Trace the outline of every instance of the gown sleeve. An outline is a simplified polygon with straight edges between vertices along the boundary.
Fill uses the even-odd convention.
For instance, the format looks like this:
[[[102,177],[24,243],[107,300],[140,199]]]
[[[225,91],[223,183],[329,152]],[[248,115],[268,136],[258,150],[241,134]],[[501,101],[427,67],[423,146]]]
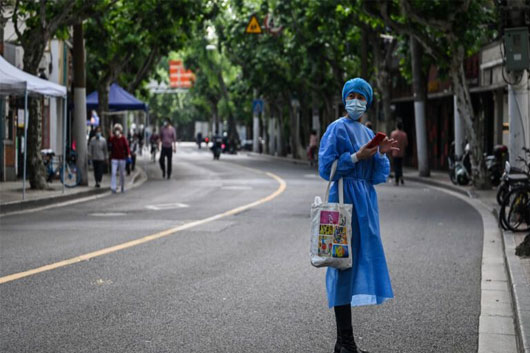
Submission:
[[[378,152],[373,156],[374,162],[373,166],[372,179],[371,181],[373,185],[385,183],[389,175],[390,171],[390,163],[386,155]]]
[[[352,173],[356,167],[356,163],[352,162],[351,154],[354,151],[349,151],[348,146],[351,146],[346,130],[338,124],[330,125],[322,138],[319,153],[319,175],[326,180],[329,180],[333,162],[338,159],[338,164],[336,172],[333,179],[335,181]]]

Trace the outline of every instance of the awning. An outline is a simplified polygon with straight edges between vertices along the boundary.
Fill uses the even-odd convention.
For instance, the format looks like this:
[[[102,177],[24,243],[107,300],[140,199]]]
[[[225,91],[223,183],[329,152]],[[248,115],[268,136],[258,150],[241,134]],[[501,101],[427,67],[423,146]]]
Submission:
[[[134,97],[134,96],[115,83],[110,86],[109,95],[109,110],[112,111],[137,110],[142,110],[147,111],[147,105],[143,102]],[[98,108],[98,92],[96,91],[88,95],[86,99],[87,107],[89,110]]]
[[[39,95],[62,97],[66,96],[66,87],[57,84],[37,77],[21,70],[12,65],[1,56],[0,57],[0,95],[13,95],[24,96],[27,89],[27,94],[32,96]]]

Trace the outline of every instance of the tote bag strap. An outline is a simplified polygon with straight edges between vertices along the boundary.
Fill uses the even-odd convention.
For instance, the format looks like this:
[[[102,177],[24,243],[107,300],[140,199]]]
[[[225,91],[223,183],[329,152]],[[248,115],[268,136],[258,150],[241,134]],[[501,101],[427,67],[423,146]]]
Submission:
[[[327,188],[324,202],[328,202],[331,185],[333,179],[335,175],[338,163],[338,160],[335,160],[332,165],[330,176]],[[338,179],[339,197],[339,202],[341,205],[344,204],[344,195],[343,178]]]

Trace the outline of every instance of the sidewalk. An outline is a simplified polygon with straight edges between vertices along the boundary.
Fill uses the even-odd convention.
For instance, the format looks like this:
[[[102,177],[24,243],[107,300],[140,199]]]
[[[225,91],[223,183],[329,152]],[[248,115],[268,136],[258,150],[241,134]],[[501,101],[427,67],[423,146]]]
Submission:
[[[502,236],[504,262],[507,273],[508,285],[512,300],[506,300],[506,304],[510,301],[513,312],[513,320],[507,320],[502,311],[492,310],[490,304],[484,302],[492,298],[491,293],[497,307],[503,300],[499,290],[504,288],[501,283],[498,287],[493,287],[492,282],[502,282],[485,279],[490,283],[484,283],[484,269],[492,268],[496,263],[489,262],[488,258],[491,254],[491,247],[487,242],[487,233],[494,230],[484,228],[485,234],[483,260],[483,276],[482,305],[479,346],[479,353],[489,351],[498,352],[490,347],[496,344],[505,344],[504,338],[512,331],[505,326],[510,326],[510,321],[515,324],[515,335],[517,346],[517,352],[524,353],[530,353],[530,258],[522,258],[515,255],[515,247],[523,241],[526,233],[514,233],[500,229]],[[450,190],[477,200],[485,207],[487,211],[493,214],[497,221],[499,207],[496,201],[496,190],[475,190],[470,186],[459,186],[452,184],[447,173],[431,171],[431,177],[419,177],[417,171],[412,169],[405,169],[403,179],[427,184]],[[481,349],[481,342],[487,347]],[[488,228],[499,227],[494,224]]]
[[[64,188],[63,194],[63,186],[60,180],[53,180],[53,182],[48,184],[47,190],[31,190],[28,180],[26,186],[25,200],[22,200],[22,192],[23,184],[21,180],[10,182],[0,182],[0,215],[29,210],[63,202],[80,200],[99,195],[110,193],[110,174],[104,174],[100,188],[96,188],[93,170],[90,168],[88,172],[88,186],[79,186],[72,188]],[[146,174],[141,167],[137,164],[135,169],[125,180],[126,190],[136,187],[142,184],[147,178]]]

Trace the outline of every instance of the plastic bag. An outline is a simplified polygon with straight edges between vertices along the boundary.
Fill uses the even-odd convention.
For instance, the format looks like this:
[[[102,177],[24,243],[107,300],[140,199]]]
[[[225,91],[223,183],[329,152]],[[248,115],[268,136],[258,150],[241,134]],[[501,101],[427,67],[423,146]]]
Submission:
[[[339,203],[328,203],[331,181],[333,179],[337,166],[337,160],[333,164],[324,202],[317,195],[311,209],[311,241],[310,252],[311,264],[316,267],[324,267],[328,266],[340,269],[347,269],[352,267],[352,256],[351,241],[352,231],[351,227],[352,221],[352,204],[344,204],[344,199],[343,178],[339,179],[338,183],[339,193]]]

